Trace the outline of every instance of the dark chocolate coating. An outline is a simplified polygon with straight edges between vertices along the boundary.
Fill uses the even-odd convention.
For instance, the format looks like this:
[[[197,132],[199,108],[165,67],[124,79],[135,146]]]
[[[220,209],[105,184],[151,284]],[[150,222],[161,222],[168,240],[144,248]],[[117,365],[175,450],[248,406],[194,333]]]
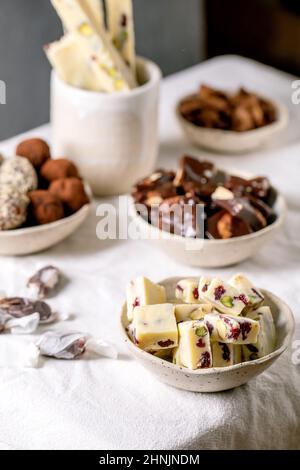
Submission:
[[[66,159],[62,158],[61,159],[49,160],[41,167],[40,174],[42,178],[50,183],[51,182],[57,179],[73,177],[79,178],[79,174],[77,168],[74,163]]]
[[[29,210],[29,218],[32,223],[39,225],[50,223],[63,218],[65,214],[64,215],[64,210],[63,205],[59,198],[55,195],[51,194],[48,190],[36,190],[28,193],[30,201]]]
[[[66,206],[69,211],[74,212],[78,211],[82,207],[90,201],[85,191],[84,186],[81,180],[77,178],[62,178],[64,179],[59,179],[52,182],[49,187],[49,192],[54,195],[58,197]]]

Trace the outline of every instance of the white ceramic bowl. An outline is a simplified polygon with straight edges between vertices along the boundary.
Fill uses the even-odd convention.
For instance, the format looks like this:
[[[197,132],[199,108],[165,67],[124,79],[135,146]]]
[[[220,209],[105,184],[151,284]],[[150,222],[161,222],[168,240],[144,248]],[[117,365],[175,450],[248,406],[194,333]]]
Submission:
[[[21,228],[12,230],[0,231],[0,255],[10,256],[19,255],[26,255],[38,252],[46,249],[60,242],[75,232],[88,216],[91,208],[91,203],[90,203],[83,206],[80,210],[73,214],[60,220],[47,224],[38,226]],[[92,195],[90,187],[85,183],[85,189],[91,201]]]
[[[226,130],[205,128],[195,125],[184,118],[179,111],[180,104],[186,97],[179,102],[176,108],[176,114],[183,131],[189,141],[195,145],[210,150],[222,153],[232,153],[237,154],[251,151],[266,144],[269,141],[274,138],[286,128],[288,123],[288,109],[280,103],[272,100],[277,110],[277,121],[263,127],[243,132],[239,132]]]
[[[285,201],[282,195],[278,193],[277,199],[274,208],[277,215],[275,222],[260,230],[251,234],[233,238],[220,240],[208,239],[191,239],[165,232],[148,223],[137,213],[133,199],[130,208],[130,214],[142,237],[152,243],[172,258],[186,265],[207,268],[223,267],[233,265],[253,256],[266,244],[270,242],[284,222],[287,210]],[[251,178],[255,176],[235,171],[231,173],[242,177]]]
[[[283,301],[273,294],[265,290],[261,289],[266,299],[266,304],[271,307],[275,323],[277,336],[277,342],[275,351],[264,357],[259,359],[223,368],[214,368],[198,370],[190,370],[186,368],[178,366],[154,356],[138,348],[129,338],[126,331],[128,325],[126,303],[123,307],[121,315],[121,334],[131,354],[160,381],[180,389],[197,392],[216,392],[234,388],[243,384],[260,374],[275,362],[278,357],[286,350],[290,343],[293,336],[295,326],[293,315],[290,309]],[[167,294],[174,291],[179,278],[170,278],[159,283],[167,287]],[[169,300],[173,299],[171,294],[170,294]]]

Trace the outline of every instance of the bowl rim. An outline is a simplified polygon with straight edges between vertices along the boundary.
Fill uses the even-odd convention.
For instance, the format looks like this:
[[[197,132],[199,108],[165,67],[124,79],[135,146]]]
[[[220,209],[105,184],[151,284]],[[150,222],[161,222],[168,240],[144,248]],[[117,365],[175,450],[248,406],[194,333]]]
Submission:
[[[136,212],[136,204],[132,196],[130,196],[129,210],[133,221],[145,229],[150,229],[161,235],[158,239],[165,239],[175,241],[182,243],[196,244],[200,242],[204,244],[204,245],[216,243],[219,245],[224,244],[231,244],[237,241],[245,241],[257,238],[277,229],[282,226],[287,214],[287,203],[281,192],[274,187],[277,193],[277,198],[275,203],[278,207],[279,212],[275,221],[263,228],[255,232],[237,237],[233,237],[228,239],[204,239],[200,238],[196,239],[185,237],[179,235],[166,232],[156,227],[145,220]],[[228,170],[217,167],[222,171],[226,171],[241,177],[248,178],[254,178],[255,175],[245,172],[237,170]],[[154,238],[155,242],[157,238]]]
[[[181,98],[176,104],[175,109],[175,113],[180,122],[185,126],[190,128],[191,130],[201,132],[206,132],[212,135],[225,136],[229,138],[242,139],[246,136],[253,137],[258,137],[258,134],[263,134],[268,131],[276,131],[287,125],[289,118],[289,112],[287,106],[277,100],[272,98],[270,100],[275,107],[277,112],[277,119],[271,123],[257,128],[239,132],[237,131],[223,129],[213,128],[209,128],[201,126],[198,126],[185,118],[183,116],[180,112],[179,108],[182,102],[187,99],[196,96],[196,93],[193,93]],[[260,94],[257,95],[263,98]]]
[[[150,354],[147,352],[139,348],[133,343],[127,334],[123,319],[126,314],[126,302],[122,305],[121,314],[119,318],[119,325],[123,340],[126,344],[128,349],[133,349],[137,354],[141,354],[141,358],[149,361],[153,361],[157,366],[161,365],[179,373],[188,374],[195,376],[211,375],[217,373],[224,373],[238,369],[248,368],[246,367],[252,368],[270,361],[270,360],[278,358],[289,346],[293,337],[295,329],[295,320],[291,308],[282,300],[276,295],[265,289],[259,288],[266,297],[270,297],[273,302],[284,312],[288,326],[288,330],[282,345],[269,354],[258,359],[244,362],[224,367],[213,367],[205,369],[192,370],[172,363]],[[182,279],[179,277],[171,277],[160,281],[159,284],[163,284],[174,280]]]
[[[73,221],[82,218],[80,217],[89,212],[92,206],[93,201],[93,197],[91,188],[89,184],[84,180],[84,186],[87,194],[89,198],[90,202],[81,207],[79,210],[72,214],[56,221],[41,225],[34,226],[30,227],[25,227],[8,230],[0,230],[0,244],[1,240],[9,238],[17,238],[18,236],[35,234],[41,232],[43,232],[57,228],[61,226],[66,225]]]

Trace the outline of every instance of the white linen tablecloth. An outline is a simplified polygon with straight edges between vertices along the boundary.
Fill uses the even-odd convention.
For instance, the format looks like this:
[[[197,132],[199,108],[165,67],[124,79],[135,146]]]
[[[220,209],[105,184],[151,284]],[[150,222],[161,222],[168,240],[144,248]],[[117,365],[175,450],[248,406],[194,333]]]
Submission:
[[[143,241],[101,241],[96,238],[97,219],[94,209],[87,222],[69,239],[47,251],[33,256],[0,258],[0,289],[11,295],[22,292],[27,277],[40,267],[48,263],[58,265],[70,280],[64,288],[50,303],[58,310],[72,312],[75,318],[63,327],[86,331],[118,344],[120,358],[116,361],[104,358],[66,362],[48,359],[40,369],[0,368],[0,449],[188,449],[271,449],[300,448],[300,365],[293,364],[290,350],[262,375],[243,386],[230,391],[212,394],[198,394],[178,390],[158,382],[131,357],[120,339],[118,323],[121,305],[124,299],[126,282],[138,275],[144,275],[156,281],[171,276],[199,275],[203,271],[178,264]],[[225,168],[236,168],[259,174],[266,174],[288,199],[289,211],[285,226],[274,242],[254,257],[238,266],[220,270],[215,269],[212,273],[227,277],[237,271],[244,271],[257,285],[275,292],[290,305],[299,325],[300,321],[300,183],[300,107],[291,103],[291,85],[292,77],[248,60],[233,56],[215,59],[167,78],[163,83],[161,113],[161,146],[159,166],[176,166],[177,160],[183,152],[210,158]],[[174,107],[178,98],[196,88],[200,81],[225,88],[241,85],[283,101],[289,106],[291,122],[284,136],[265,150],[241,156],[218,156],[194,149],[184,140],[174,116]],[[1,335],[0,340],[0,355],[10,348],[30,339]],[[20,137],[1,144],[0,151],[11,153]],[[50,128],[45,126],[29,133],[50,138]],[[300,339],[299,328],[295,338]]]

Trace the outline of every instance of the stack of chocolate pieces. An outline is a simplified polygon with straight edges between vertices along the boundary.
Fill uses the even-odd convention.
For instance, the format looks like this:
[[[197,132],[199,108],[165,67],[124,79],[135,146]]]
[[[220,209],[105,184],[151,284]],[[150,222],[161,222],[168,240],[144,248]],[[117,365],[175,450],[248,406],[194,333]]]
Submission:
[[[193,238],[226,239],[246,235],[259,230],[274,222],[276,217],[273,207],[276,200],[276,192],[266,177],[259,176],[249,180],[229,174],[216,168],[213,163],[199,160],[189,156],[182,156],[177,172],[160,170],[138,182],[133,188],[132,195],[139,213],[146,220],[162,230],[185,237]]]

